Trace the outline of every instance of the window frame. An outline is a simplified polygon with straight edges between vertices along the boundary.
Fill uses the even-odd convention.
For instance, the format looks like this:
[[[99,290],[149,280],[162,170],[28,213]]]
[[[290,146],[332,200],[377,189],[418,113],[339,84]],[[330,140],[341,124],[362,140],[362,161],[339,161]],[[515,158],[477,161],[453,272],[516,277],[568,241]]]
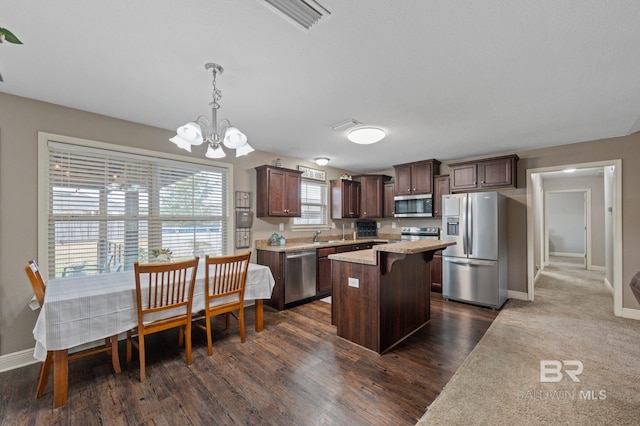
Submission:
[[[49,234],[48,230],[49,220],[49,141],[78,146],[82,148],[93,148],[125,154],[139,155],[149,157],[206,166],[210,166],[225,169],[227,174],[226,215],[228,219],[222,232],[224,232],[223,238],[226,243],[224,250],[230,254],[234,253],[233,240],[234,242],[235,216],[232,212],[234,203],[233,168],[232,164],[194,158],[144,149],[67,136],[44,132],[38,132],[38,193],[38,262],[45,278],[49,276]]]
[[[321,185],[325,188],[323,189],[325,202],[325,207],[324,211],[323,224],[296,224],[295,222],[297,218],[293,218],[292,228],[291,229],[295,231],[298,230],[302,231],[320,229],[330,229],[331,227],[329,221],[330,200],[329,199],[329,186],[326,181],[320,181],[312,179],[308,179],[302,178],[300,185],[309,183],[312,184]],[[301,209],[302,211],[305,204],[312,205],[317,205],[315,204],[303,203],[301,198]],[[301,188],[301,194],[302,192],[302,186]]]

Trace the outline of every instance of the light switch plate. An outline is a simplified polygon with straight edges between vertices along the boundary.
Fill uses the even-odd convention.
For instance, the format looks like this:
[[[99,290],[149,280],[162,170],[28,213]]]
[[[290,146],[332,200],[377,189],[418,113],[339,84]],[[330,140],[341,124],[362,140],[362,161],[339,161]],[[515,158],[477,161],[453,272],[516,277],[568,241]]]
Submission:
[[[351,287],[359,288],[359,280],[360,279],[356,278],[349,277],[348,280],[348,286]]]

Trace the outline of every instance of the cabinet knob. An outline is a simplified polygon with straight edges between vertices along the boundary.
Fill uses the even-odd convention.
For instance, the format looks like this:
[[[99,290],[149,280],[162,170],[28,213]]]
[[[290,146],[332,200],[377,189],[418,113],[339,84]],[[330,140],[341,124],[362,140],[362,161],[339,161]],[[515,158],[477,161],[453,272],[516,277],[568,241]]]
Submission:
[[[484,184],[485,183],[484,179],[482,182],[481,180],[481,184]]]

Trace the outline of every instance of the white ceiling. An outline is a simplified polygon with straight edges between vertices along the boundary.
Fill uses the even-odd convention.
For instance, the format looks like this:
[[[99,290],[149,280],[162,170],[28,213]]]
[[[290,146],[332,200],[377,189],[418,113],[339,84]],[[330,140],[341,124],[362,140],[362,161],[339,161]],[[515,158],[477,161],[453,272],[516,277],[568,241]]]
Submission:
[[[443,161],[626,135],[640,130],[640,0],[552,0],[414,1],[365,0],[359,1],[319,0],[332,14],[306,33],[274,13],[259,0],[195,0],[188,2],[161,0],[114,0],[107,2],[23,0],[3,3],[0,26],[12,30],[25,45],[0,44],[1,91],[171,130],[201,114],[210,114],[211,74],[203,69],[206,62],[220,63],[226,70],[216,81],[223,95],[219,118],[229,118],[258,150],[309,160],[322,155],[332,159],[329,165],[357,172],[380,171],[395,164],[431,158]],[[361,146],[346,141],[346,132],[334,132],[330,126],[351,118],[386,130],[388,137],[375,145]],[[203,155],[203,146],[190,155]]]

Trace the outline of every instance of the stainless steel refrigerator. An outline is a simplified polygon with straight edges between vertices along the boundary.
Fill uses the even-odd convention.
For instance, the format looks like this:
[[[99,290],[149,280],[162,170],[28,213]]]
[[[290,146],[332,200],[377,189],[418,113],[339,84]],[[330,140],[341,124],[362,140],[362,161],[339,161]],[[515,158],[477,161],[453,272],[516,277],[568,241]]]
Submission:
[[[499,309],[507,299],[507,273],[506,204],[505,197],[496,192],[481,192],[443,195],[442,232],[442,240],[453,241],[457,244],[447,247],[443,252],[443,298]]]

